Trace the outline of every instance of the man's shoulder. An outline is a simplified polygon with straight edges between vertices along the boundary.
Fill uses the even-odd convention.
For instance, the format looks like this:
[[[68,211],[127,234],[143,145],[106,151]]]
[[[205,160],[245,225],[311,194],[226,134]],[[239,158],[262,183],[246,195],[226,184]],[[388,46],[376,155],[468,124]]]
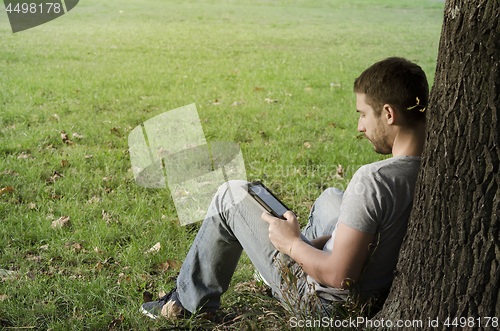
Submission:
[[[421,157],[416,157],[403,155],[401,156],[393,157],[372,163],[364,165],[357,170],[356,175],[359,176],[374,176],[378,175],[383,177],[390,176],[394,175],[398,173],[417,173],[420,167]]]

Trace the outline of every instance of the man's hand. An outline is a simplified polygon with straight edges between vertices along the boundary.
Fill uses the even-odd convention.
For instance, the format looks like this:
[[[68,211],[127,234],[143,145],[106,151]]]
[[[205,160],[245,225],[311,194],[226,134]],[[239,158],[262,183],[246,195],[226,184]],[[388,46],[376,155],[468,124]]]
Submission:
[[[298,221],[295,215],[291,211],[287,211],[283,216],[284,216],[286,220],[284,220],[274,217],[269,214],[264,212],[261,217],[265,222],[269,223],[269,237],[272,243],[281,253],[285,254],[290,255],[294,244],[298,242],[302,242],[300,229]]]

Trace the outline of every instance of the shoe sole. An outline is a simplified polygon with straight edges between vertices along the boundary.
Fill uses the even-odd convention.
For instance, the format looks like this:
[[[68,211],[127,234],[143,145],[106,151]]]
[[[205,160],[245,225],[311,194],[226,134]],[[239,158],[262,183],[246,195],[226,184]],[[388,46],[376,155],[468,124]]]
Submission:
[[[151,314],[151,313],[146,310],[142,307],[140,307],[140,312],[144,315],[150,318],[155,320],[159,318],[161,316]]]

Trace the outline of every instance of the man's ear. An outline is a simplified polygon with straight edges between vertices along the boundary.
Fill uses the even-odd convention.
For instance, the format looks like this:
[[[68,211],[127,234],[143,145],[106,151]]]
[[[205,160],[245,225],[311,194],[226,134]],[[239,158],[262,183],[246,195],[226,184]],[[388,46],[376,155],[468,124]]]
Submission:
[[[395,123],[397,114],[396,114],[395,110],[392,106],[388,104],[384,104],[382,111],[382,115],[386,121],[388,123],[386,124],[392,125]]]

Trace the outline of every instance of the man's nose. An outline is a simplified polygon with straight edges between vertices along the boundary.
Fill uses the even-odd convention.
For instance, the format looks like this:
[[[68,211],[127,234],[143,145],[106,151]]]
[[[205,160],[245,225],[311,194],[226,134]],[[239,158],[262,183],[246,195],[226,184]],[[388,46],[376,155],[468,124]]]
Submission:
[[[365,128],[361,120],[361,118],[358,122],[358,126],[357,130],[360,132],[365,132],[366,129]]]

